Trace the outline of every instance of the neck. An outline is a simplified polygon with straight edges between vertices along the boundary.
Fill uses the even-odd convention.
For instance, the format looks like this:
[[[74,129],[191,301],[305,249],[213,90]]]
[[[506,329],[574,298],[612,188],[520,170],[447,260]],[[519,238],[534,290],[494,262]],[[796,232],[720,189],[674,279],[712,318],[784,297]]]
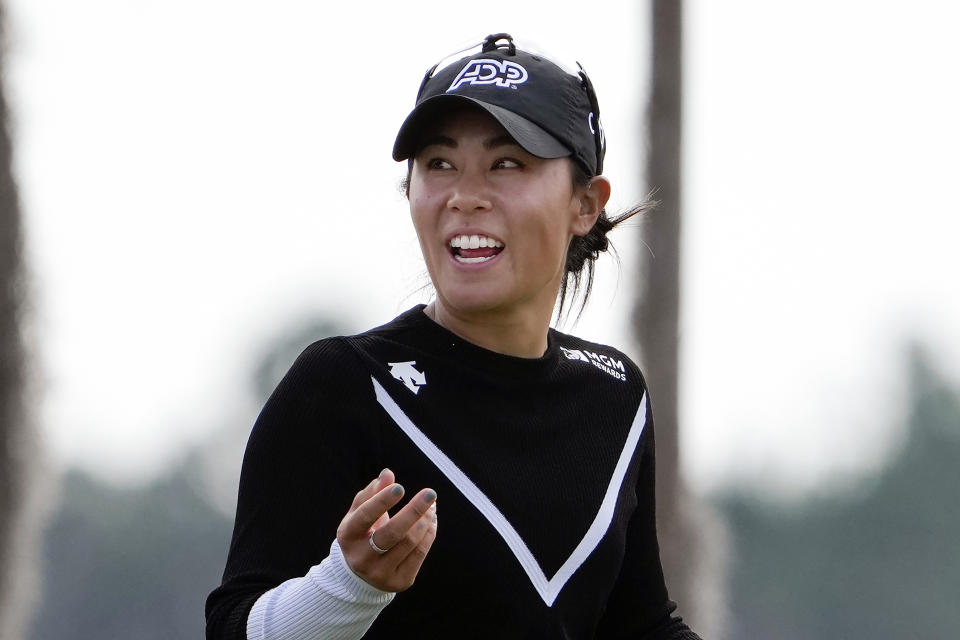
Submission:
[[[439,324],[462,338],[476,345],[502,354],[526,358],[540,358],[545,352],[548,345],[547,337],[552,309],[546,314],[513,314],[507,318],[499,314],[463,314],[449,308],[439,300],[434,300],[424,310],[425,314]]]

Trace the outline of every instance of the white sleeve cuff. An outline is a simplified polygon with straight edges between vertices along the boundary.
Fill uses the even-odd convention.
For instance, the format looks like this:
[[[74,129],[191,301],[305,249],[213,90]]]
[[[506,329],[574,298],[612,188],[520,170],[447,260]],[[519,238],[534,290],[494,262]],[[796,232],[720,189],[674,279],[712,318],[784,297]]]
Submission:
[[[255,603],[248,617],[246,634],[248,640],[309,640],[320,637],[332,640],[359,640],[384,608],[392,601],[395,593],[382,591],[367,583],[350,569],[336,540],[331,544],[330,555],[319,564],[311,568],[304,577],[291,579],[264,593]]]

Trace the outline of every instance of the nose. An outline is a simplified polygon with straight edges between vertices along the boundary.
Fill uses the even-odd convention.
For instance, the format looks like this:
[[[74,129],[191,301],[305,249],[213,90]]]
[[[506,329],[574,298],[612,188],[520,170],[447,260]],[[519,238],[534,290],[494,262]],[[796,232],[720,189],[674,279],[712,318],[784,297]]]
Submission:
[[[488,186],[482,172],[468,171],[463,171],[453,185],[447,203],[447,207],[452,210],[467,213],[477,213],[489,210],[492,206],[487,189]]]

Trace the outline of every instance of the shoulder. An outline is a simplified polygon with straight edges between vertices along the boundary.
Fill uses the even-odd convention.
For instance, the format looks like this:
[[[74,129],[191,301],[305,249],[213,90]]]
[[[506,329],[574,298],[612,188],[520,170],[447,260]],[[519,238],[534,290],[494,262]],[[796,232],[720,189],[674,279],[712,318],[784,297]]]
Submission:
[[[386,323],[357,334],[326,337],[310,344],[303,350],[290,367],[274,392],[275,397],[306,394],[312,397],[336,395],[358,391],[357,384],[366,389],[369,385],[370,375],[379,360],[378,354],[393,344],[410,341],[418,329],[418,308],[414,307]]]
[[[317,439],[322,438],[329,444],[348,440],[356,429],[338,428],[348,423],[354,412],[361,411],[373,397],[369,372],[353,346],[356,336],[334,336],[317,340],[304,348],[268,397],[255,424],[250,442],[262,447],[274,442],[285,450],[289,450],[283,442],[298,442],[305,450],[316,451],[318,444]]]
[[[342,337],[331,337],[316,341],[304,348],[276,385],[266,400],[258,420],[258,424],[276,422],[285,427],[303,420],[313,420],[315,416],[329,411],[337,405],[330,400],[351,395],[356,387],[355,381],[360,378],[351,372],[356,370],[355,357]],[[270,427],[274,432],[277,427]]]
[[[348,371],[354,366],[356,358],[349,346],[348,337],[342,336],[337,336],[318,340],[307,346],[300,354],[292,365],[284,378],[283,383],[292,384],[326,382],[332,382],[341,378],[344,371]]]
[[[288,373],[315,379],[331,376],[338,378],[355,370],[363,369],[358,354],[373,343],[395,340],[406,333],[417,330],[416,319],[418,308],[414,307],[386,323],[357,334],[333,336],[317,340],[305,348],[296,360]]]
[[[589,341],[576,336],[551,329],[551,339],[559,350],[559,358],[563,359],[588,363],[611,376],[627,382],[631,382],[646,391],[646,385],[640,368],[630,357],[620,350],[609,345]]]

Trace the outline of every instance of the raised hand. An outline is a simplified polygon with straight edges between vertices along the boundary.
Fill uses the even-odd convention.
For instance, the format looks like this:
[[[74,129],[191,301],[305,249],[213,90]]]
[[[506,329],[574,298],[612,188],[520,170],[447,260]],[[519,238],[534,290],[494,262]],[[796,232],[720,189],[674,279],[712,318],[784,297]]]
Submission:
[[[431,489],[420,490],[396,515],[390,516],[388,510],[398,504],[404,496],[404,487],[396,483],[393,472],[386,468],[378,478],[357,493],[349,510],[338,527],[337,538],[343,554],[352,571],[373,586],[384,591],[403,591],[411,586],[435,538],[437,530],[436,493]]]

